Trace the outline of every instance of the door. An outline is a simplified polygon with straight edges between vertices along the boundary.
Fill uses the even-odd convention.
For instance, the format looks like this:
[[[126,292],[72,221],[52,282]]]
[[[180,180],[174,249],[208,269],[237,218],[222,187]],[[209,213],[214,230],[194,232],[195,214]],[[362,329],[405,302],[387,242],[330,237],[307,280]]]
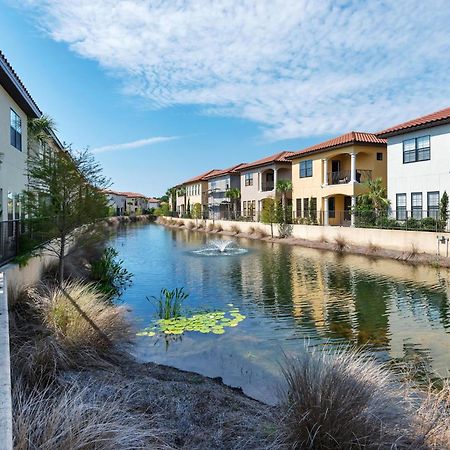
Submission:
[[[331,179],[331,184],[336,184],[339,182],[340,174],[340,161],[338,160],[332,160],[331,163],[331,172],[332,170]]]

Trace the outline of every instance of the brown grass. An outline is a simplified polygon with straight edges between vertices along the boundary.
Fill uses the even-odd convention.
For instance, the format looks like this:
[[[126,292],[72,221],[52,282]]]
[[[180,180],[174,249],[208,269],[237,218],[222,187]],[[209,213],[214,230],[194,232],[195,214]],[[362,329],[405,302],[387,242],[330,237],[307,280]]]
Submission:
[[[387,369],[379,365],[359,351],[310,351],[305,349],[304,353],[296,359],[287,358],[282,370],[285,382],[281,390],[280,440],[289,448],[297,450],[304,449],[332,450],[337,449],[411,449],[417,450],[450,448],[450,388],[447,382],[438,393],[430,388],[428,392],[421,394],[410,385],[398,383]]]
[[[188,223],[187,221],[186,228],[190,230],[191,230],[195,228],[195,226],[194,222],[189,221]]]
[[[234,224],[230,227],[230,231],[236,234],[239,234],[241,231],[240,227]]]
[[[185,226],[185,222],[182,220],[178,221],[175,221],[175,226],[181,227]]]
[[[208,232],[212,232],[214,229],[214,225],[213,223],[209,223],[206,227],[206,229]]]
[[[214,229],[216,232],[220,232],[224,230],[223,229],[222,225],[218,224],[216,224],[214,225]]]
[[[341,252],[343,252],[348,246],[346,239],[343,236],[339,235],[334,239],[336,245],[335,246],[336,251]]]
[[[124,406],[123,400],[116,396],[111,395],[105,399],[98,398],[91,387],[82,388],[73,384],[64,388],[50,386],[42,390],[34,389],[30,391],[24,389],[19,383],[14,386],[12,395],[13,405],[13,424],[14,450],[28,450],[32,449],[49,450],[103,450],[151,448],[158,449],[166,448],[159,437],[162,431],[153,429],[151,422],[142,414],[129,412]]]

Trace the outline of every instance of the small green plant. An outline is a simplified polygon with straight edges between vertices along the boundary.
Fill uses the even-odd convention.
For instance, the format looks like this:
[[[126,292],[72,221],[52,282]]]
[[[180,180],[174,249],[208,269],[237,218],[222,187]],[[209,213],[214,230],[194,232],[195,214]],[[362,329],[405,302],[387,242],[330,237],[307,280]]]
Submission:
[[[125,289],[131,284],[132,280],[133,274],[123,267],[123,261],[117,258],[119,253],[112,247],[107,247],[103,252],[102,256],[91,264],[91,279],[96,282],[97,289],[104,294],[110,299],[117,296],[120,296]]]
[[[163,288],[160,293],[159,297],[152,296],[151,298],[156,301],[158,311],[157,312],[159,319],[167,320],[177,318],[181,316],[181,314],[183,303],[190,295],[184,292],[184,288],[177,288],[170,290]],[[147,297],[148,301],[150,299]]]

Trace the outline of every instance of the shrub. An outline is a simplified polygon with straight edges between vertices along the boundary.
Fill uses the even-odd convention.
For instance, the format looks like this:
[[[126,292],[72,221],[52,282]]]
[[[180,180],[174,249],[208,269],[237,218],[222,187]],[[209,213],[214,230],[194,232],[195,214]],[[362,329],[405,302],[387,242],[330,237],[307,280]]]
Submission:
[[[335,353],[305,350],[303,354],[296,359],[287,359],[282,369],[285,382],[281,392],[282,423],[285,439],[292,449],[344,449],[363,448],[380,443],[383,439],[384,432],[381,417],[388,406],[394,408],[395,403],[391,392],[388,373],[357,351],[349,352],[339,351]]]
[[[432,230],[430,231],[438,230],[438,224],[436,220],[432,217],[425,217],[427,218],[423,218],[421,222],[421,228],[427,230]]]
[[[346,248],[347,247],[347,243],[346,239],[342,236],[338,235],[335,239],[336,246],[336,250],[339,252],[343,252]]]
[[[222,225],[219,224],[215,224],[214,229],[216,232],[220,232],[224,230],[223,229]]]
[[[55,367],[60,365],[75,367],[95,364],[100,362],[116,344],[129,340],[131,336],[131,327],[126,317],[125,308],[108,305],[106,296],[98,291],[94,284],[83,284],[79,282],[67,282],[64,287],[65,291],[76,303],[86,316],[90,318],[98,329],[94,328],[80,313],[77,309],[58,287],[44,287],[29,290],[29,301],[32,302],[41,322],[50,333],[50,338],[47,333],[47,346],[54,346],[53,353],[59,355],[55,360]]]
[[[126,287],[130,285],[133,275],[128,270],[123,267],[123,260],[117,259],[118,253],[113,247],[107,247],[102,254],[101,258],[91,263],[91,279],[96,282],[96,287],[110,299],[121,294]]]
[[[230,227],[230,231],[231,231],[236,234],[238,234],[242,231],[240,229],[237,225],[233,225]]]
[[[156,302],[157,308],[157,314],[160,319],[165,319],[165,320],[179,317],[181,314],[183,303],[188,297],[189,295],[185,293],[183,288],[177,288],[173,290],[170,290],[163,288],[160,293],[159,297],[152,296],[151,298]],[[147,297],[148,301],[150,299]]]
[[[15,450],[28,450],[32,449],[49,450],[69,450],[73,449],[88,450],[99,450],[153,448],[157,449],[163,447],[158,442],[158,432],[148,427],[148,422],[142,414],[129,412],[125,406],[124,401],[117,396],[111,395],[105,399],[98,398],[95,393],[95,387],[87,387],[83,388],[73,385],[63,390],[52,386],[42,390],[33,389],[29,392],[18,382],[12,392],[13,414],[13,434]]]
[[[182,227],[185,225],[185,222],[182,220],[178,221],[175,221],[175,226]]]
[[[209,223],[206,228],[206,230],[210,232],[214,230],[214,225],[213,223]]]
[[[192,222],[190,221],[186,224],[186,228],[190,230],[192,230],[195,226],[196,225]]]

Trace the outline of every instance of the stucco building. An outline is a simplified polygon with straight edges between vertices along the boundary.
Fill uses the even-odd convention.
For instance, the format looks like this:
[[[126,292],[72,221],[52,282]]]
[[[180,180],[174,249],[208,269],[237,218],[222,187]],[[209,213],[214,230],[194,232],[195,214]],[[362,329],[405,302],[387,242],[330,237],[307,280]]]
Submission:
[[[291,154],[288,159],[292,161],[293,207],[294,216],[299,220],[326,225],[351,225],[355,217],[350,213],[356,202],[356,197],[367,189],[364,182],[370,179],[381,178],[386,184],[386,141],[374,134],[362,132],[351,132],[309,147]]]
[[[387,138],[387,175],[388,197],[391,203],[391,207],[397,219],[402,220],[411,217],[418,219],[425,217],[438,218],[440,200],[445,190],[450,196],[450,107],[437,112],[402,123],[377,133],[378,137]]]

